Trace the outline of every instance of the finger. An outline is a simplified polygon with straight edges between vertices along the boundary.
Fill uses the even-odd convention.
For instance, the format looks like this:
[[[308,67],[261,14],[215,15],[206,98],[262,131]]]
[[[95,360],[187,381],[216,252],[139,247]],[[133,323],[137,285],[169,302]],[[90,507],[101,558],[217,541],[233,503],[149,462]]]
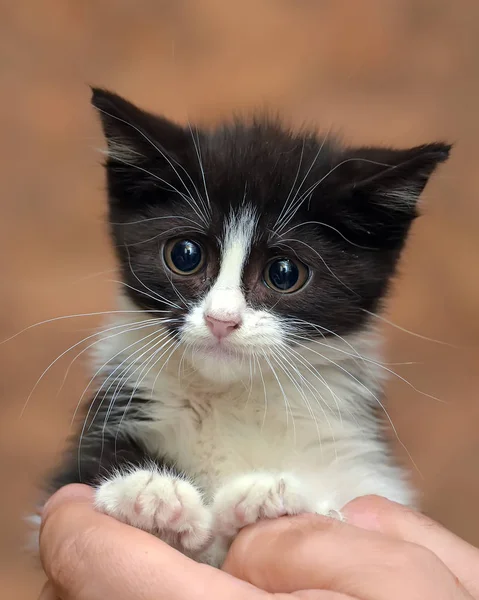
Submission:
[[[479,597],[479,550],[469,544],[427,517],[401,505],[376,496],[369,496],[356,499],[345,506],[342,511],[349,523],[373,531],[379,531],[387,535],[423,546],[436,554],[460,580],[473,597]]]
[[[463,600],[470,597],[454,576],[433,553],[417,545],[391,539],[376,532],[367,531],[335,520],[313,515],[302,516],[262,522],[242,531],[234,543],[224,566],[226,571],[265,590],[273,592],[290,592],[301,589],[323,589],[337,592],[364,600],[396,600],[433,598],[437,600]]]
[[[73,500],[84,501],[88,503],[92,503],[94,496],[94,489],[89,486],[81,484],[72,484],[63,488],[52,496],[49,499],[40,510],[40,514],[42,518],[41,530],[50,512],[53,512],[63,504]]]
[[[219,570],[194,562],[146,532],[130,527],[94,510],[92,502],[93,491],[85,486],[75,485],[64,488],[55,494],[44,509],[40,543],[42,561],[48,577],[63,600],[104,600],[109,597],[118,600],[205,600],[218,597],[233,600],[267,600],[270,596],[264,592]]]
[[[59,599],[54,591],[52,586],[50,582],[47,582],[43,588],[38,599],[39,600],[59,600]]]

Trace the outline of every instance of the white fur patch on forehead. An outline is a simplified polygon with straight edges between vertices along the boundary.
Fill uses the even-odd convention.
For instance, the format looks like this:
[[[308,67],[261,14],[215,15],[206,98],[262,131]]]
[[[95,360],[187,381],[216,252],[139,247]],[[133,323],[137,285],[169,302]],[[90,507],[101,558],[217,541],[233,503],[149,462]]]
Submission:
[[[254,209],[250,205],[246,205],[238,212],[231,215],[225,223],[224,236],[221,244],[222,248],[222,254],[220,270],[217,280],[214,287],[218,289],[241,289],[241,280],[244,266],[249,254],[257,223],[257,215]]]
[[[246,302],[241,287],[242,277],[244,266],[249,254],[257,223],[257,215],[251,207],[246,206],[235,214],[231,215],[225,224],[224,236],[221,242],[221,262],[219,274],[216,281],[206,297],[204,307],[205,313],[220,320],[230,320],[241,321],[246,307]]]

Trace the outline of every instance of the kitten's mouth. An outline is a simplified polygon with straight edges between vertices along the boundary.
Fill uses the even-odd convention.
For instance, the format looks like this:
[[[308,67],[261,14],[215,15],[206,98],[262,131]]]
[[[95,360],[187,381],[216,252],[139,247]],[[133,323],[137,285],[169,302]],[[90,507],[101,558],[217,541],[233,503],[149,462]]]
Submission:
[[[202,345],[199,349],[204,355],[230,360],[239,358],[240,353],[235,349],[228,345],[220,342],[215,343]]]

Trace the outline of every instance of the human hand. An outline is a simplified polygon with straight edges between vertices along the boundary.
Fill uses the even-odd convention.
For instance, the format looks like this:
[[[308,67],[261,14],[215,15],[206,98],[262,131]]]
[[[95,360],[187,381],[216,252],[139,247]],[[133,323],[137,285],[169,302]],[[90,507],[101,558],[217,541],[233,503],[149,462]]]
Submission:
[[[317,591],[279,594],[271,594],[218,569],[195,562],[148,533],[124,524],[93,509],[93,489],[83,485],[70,485],[57,492],[46,505],[43,512],[40,545],[41,560],[49,580],[41,594],[39,600],[152,600],[210,600],[214,599],[243,600],[297,599],[308,600],[344,600],[344,596],[333,593]]]
[[[70,486],[57,493],[46,507],[41,538],[42,559],[50,582],[42,593],[41,600],[102,600],[113,597],[117,600],[198,600],[220,598],[235,600],[259,600],[297,598],[312,600],[391,600],[407,598],[463,600],[479,599],[479,551],[428,520],[386,500],[371,498],[358,499],[343,509],[350,523],[346,524],[311,515],[262,522],[243,531],[234,543],[224,567],[224,572],[193,562],[154,537],[94,511],[92,505],[92,491],[85,486]]]
[[[317,516],[307,515],[261,522],[242,531],[233,544],[223,567],[225,571],[268,591],[283,592],[300,589],[328,589],[358,600],[479,600],[479,551],[430,519],[407,508],[379,497],[370,496],[356,499],[342,509],[346,523]]]

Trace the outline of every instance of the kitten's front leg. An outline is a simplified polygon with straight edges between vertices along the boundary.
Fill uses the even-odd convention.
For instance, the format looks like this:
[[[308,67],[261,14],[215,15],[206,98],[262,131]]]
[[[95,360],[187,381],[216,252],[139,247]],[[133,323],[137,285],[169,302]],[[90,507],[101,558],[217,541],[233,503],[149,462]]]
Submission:
[[[138,468],[116,474],[99,485],[95,495],[95,505],[97,509],[123,522],[151,533],[159,537],[170,545],[189,555],[193,555],[207,545],[210,538],[212,517],[210,511],[204,504],[201,494],[194,485],[177,475],[159,470],[153,466],[149,468]]]
[[[69,483],[85,483],[95,488],[95,504],[97,509],[123,522],[151,533],[183,552],[192,556],[206,545],[210,537],[212,517],[210,508],[205,506],[201,492],[170,465],[159,459],[154,460],[142,445],[129,437],[117,437],[112,434],[98,435],[94,432],[84,438],[82,446],[77,439],[66,460],[49,486],[52,492]]]
[[[294,515],[307,512],[314,512],[314,501],[309,486],[290,473],[252,472],[231,479],[222,486],[215,495],[212,508],[213,512],[213,532],[215,537],[214,542],[202,557],[203,561],[216,566],[221,566],[231,543],[241,528],[262,519],[272,519],[287,515]]]
[[[276,518],[286,515],[293,515],[314,511],[314,503],[309,486],[290,473],[251,472],[232,479],[219,489],[213,502],[214,529],[216,534],[230,538],[234,537],[240,529],[261,519],[268,518]]]

